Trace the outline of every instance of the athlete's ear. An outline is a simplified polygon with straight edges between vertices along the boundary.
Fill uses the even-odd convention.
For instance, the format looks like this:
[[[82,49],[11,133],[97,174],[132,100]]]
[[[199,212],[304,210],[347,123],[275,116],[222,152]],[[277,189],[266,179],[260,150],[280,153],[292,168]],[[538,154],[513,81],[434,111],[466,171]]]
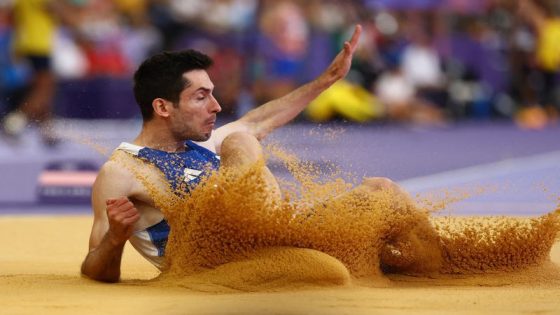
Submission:
[[[169,117],[170,115],[170,111],[169,113],[170,107],[174,106],[173,105],[172,102],[170,102],[162,98],[157,98],[153,100],[152,105],[154,112],[154,114],[159,116],[162,117]]]

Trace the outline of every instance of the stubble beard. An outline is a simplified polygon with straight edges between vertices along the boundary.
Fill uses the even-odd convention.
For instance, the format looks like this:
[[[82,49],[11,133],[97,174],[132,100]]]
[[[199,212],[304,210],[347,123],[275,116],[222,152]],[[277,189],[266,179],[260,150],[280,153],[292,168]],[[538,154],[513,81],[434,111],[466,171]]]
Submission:
[[[205,131],[201,131],[205,127],[196,128],[196,124],[187,122],[187,123],[183,122],[183,123],[176,124],[174,130],[174,134],[176,139],[180,139],[181,141],[185,141],[189,140],[197,142],[203,142],[208,140],[211,136],[213,130]]]
[[[205,133],[196,138],[193,137],[193,141],[200,142],[204,142],[208,140],[211,136],[211,132],[209,133]]]
[[[197,142],[203,142],[208,140],[211,136],[212,131],[204,133],[198,133],[191,130],[187,130],[181,134],[181,139],[185,141],[189,140]]]

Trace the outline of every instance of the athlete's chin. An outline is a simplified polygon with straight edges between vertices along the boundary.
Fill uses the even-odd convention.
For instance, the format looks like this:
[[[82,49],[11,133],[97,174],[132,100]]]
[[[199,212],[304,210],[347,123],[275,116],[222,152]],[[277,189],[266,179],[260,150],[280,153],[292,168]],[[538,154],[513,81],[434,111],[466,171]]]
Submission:
[[[192,140],[198,142],[204,142],[210,139],[212,132],[213,131],[208,132],[199,134],[195,137],[194,136]]]

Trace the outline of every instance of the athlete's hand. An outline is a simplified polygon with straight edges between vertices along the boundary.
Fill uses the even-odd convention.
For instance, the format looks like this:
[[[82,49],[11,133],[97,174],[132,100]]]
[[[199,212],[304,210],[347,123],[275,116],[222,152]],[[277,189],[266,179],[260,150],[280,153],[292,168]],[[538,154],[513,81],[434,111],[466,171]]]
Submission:
[[[106,200],[107,209],[106,209],[109,222],[109,231],[107,232],[109,240],[115,245],[122,245],[129,239],[133,232],[134,224],[139,220],[140,216],[138,211],[130,200],[125,197],[114,199],[110,199]]]
[[[343,49],[339,53],[334,59],[330,65],[326,70],[321,76],[329,85],[345,77],[349,70],[351,65],[353,55],[357,47],[360,35],[361,35],[362,29],[361,25],[356,25],[354,32],[350,40],[345,42]]]

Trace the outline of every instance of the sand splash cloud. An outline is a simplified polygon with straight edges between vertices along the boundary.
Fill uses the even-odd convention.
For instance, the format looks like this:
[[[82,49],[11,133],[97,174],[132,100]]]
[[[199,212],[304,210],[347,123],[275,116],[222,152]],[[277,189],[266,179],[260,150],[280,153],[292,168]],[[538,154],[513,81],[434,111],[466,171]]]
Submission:
[[[331,169],[328,181],[321,170],[276,147],[270,147],[269,153],[283,162],[296,181],[281,181],[282,199],[271,198],[262,171],[266,163],[262,161],[244,169],[223,169],[208,178],[187,197],[153,185],[154,178],[135,171],[164,213],[171,227],[166,253],[168,267],[162,278],[184,283],[211,281],[233,289],[256,290],[298,282],[322,284],[346,284],[355,280],[361,283],[382,283],[387,281],[386,273],[422,276],[435,275],[467,275],[517,271],[541,264],[548,260],[550,249],[557,239],[560,224],[559,211],[533,218],[493,217],[431,217],[430,212],[388,190],[381,189],[376,191],[352,184],[337,177],[341,170]],[[132,171],[140,168],[128,165]]]

